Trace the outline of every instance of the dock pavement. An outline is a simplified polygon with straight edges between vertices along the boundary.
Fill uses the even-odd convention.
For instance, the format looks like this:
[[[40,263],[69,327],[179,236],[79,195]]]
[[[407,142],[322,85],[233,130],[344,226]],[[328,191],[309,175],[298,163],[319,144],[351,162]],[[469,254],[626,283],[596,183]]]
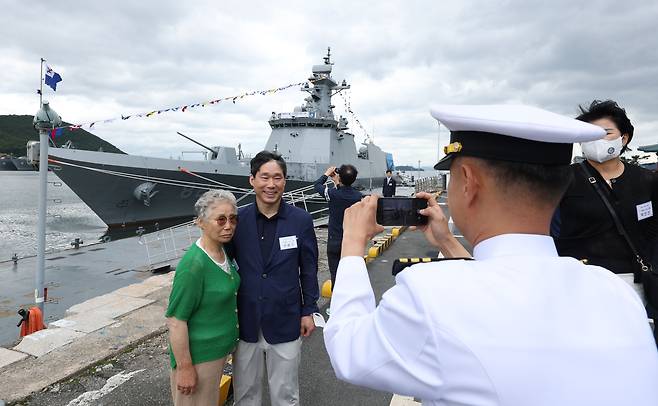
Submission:
[[[77,406],[97,404],[148,405],[172,404],[169,397],[168,369],[164,315],[174,272],[146,277],[137,282],[88,299],[69,307],[60,320],[51,322],[48,329],[29,335],[13,348],[0,348],[0,403],[28,405],[62,405]],[[300,369],[300,395],[302,405],[415,405],[413,400],[348,384],[337,379],[334,374],[324,346],[322,332],[319,328],[311,337],[304,339]],[[425,240],[420,232],[405,231],[385,251],[367,265],[377,301],[395,283],[390,269],[395,258],[436,256],[437,252]],[[129,367],[109,377],[107,372],[116,358],[134,352],[148,340],[157,342],[157,351],[152,352],[142,363],[126,363]],[[324,246],[326,239],[326,228],[318,231],[320,250],[318,283],[321,287],[328,276]],[[91,376],[94,388],[81,387],[80,381]],[[325,315],[329,300],[323,297],[318,304]],[[156,366],[146,366],[150,361]]]

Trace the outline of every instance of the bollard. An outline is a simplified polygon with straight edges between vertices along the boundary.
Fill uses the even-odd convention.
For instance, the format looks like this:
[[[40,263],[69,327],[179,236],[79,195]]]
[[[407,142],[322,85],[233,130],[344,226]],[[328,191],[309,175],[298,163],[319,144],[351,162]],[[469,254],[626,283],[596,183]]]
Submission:
[[[46,328],[43,322],[43,314],[40,308],[35,306],[31,308],[27,311],[25,309],[21,309],[17,312],[22,318],[16,327],[20,327],[20,338]]]
[[[327,298],[331,298],[332,294],[332,285],[331,280],[326,280],[323,284],[322,286],[321,293],[323,297]]]
[[[79,249],[80,245],[84,244],[83,243],[83,241],[79,238],[75,238],[75,240],[69,244],[72,246],[76,249]]]

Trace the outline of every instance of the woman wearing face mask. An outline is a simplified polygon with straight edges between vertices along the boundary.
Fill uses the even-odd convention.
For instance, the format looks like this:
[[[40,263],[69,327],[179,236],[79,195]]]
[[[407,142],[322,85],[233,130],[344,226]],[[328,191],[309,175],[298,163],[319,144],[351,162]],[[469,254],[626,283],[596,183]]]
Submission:
[[[573,165],[573,179],[554,216],[551,229],[559,254],[587,260],[589,264],[602,266],[619,275],[639,291],[639,284],[633,284],[635,272],[635,282],[639,282],[639,267],[632,250],[624,237],[619,233],[612,216],[596,189],[588,179],[593,176],[612,205],[631,240],[644,259],[650,261],[658,252],[656,236],[658,232],[658,175],[641,167],[623,162],[619,157],[626,149],[633,136],[634,128],[623,109],[613,100],[600,101],[594,100],[587,110],[580,106],[581,112],[577,119],[602,127],[608,133],[604,139],[581,144],[586,168],[581,168],[579,163]]]

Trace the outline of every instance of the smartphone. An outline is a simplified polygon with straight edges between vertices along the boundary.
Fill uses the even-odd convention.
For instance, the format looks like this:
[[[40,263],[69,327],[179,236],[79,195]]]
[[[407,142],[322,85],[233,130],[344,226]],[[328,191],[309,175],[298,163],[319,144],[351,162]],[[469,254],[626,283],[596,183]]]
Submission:
[[[408,226],[425,225],[428,221],[427,217],[419,214],[418,211],[427,207],[427,200],[419,198],[401,197],[383,197],[378,199],[376,217],[377,223],[383,226]]]

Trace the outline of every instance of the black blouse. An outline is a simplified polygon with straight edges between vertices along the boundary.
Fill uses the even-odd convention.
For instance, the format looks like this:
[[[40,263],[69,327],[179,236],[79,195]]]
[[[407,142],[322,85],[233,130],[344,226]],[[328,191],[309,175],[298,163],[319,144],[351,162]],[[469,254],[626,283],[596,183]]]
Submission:
[[[587,260],[589,264],[602,266],[616,273],[630,273],[634,271],[636,262],[630,248],[624,238],[620,235],[608,210],[593,186],[587,179],[578,164],[573,164],[572,168],[574,177],[553,218],[551,229],[559,254]],[[615,208],[627,232],[645,260],[657,259],[658,253],[658,194],[658,174],[635,165],[624,163],[625,169],[621,176],[611,180],[610,187],[596,170],[586,161],[590,171],[609,194],[609,199]],[[653,212],[652,216],[646,217],[646,209],[650,206]],[[641,208],[645,209],[644,214],[638,214]]]

